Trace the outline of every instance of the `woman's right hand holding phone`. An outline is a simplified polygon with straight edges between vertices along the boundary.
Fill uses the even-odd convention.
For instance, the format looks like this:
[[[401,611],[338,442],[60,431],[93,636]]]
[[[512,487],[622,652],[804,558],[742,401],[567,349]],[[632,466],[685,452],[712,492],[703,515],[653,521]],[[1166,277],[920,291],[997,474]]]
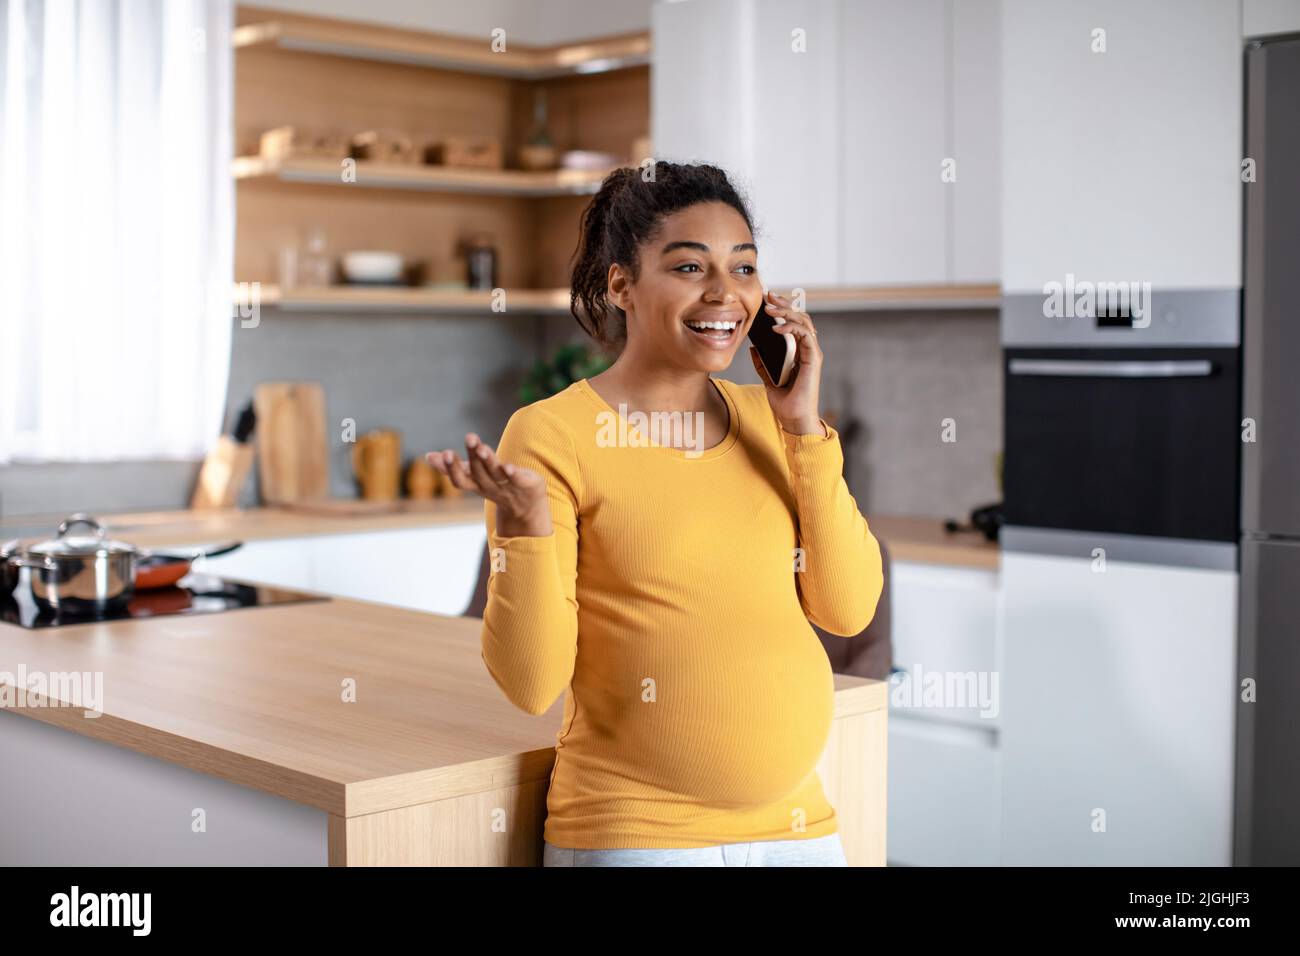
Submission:
[[[496,533],[503,537],[530,536],[545,537],[553,532],[545,478],[533,470],[500,461],[493,450],[474,433],[467,433],[466,440],[467,460],[459,459],[452,449],[428,453],[425,459],[460,489],[477,491],[496,505]]]

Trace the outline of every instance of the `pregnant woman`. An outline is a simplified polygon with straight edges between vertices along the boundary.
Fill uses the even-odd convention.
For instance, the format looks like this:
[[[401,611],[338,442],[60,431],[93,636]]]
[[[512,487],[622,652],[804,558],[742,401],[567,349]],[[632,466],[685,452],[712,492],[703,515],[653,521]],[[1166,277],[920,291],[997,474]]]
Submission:
[[[783,296],[766,295],[767,308],[797,340],[798,362],[792,381],[776,389],[751,348],[761,385],[741,385],[711,375],[728,369],[764,299],[749,211],[720,168],[660,162],[651,181],[635,168],[612,172],[584,213],[572,281],[572,312],[587,333],[618,356],[610,369],[513,413],[495,451],[470,432],[463,460],[451,448],[428,456],[458,487],[482,493],[492,564],[482,635],[482,659],[507,698],[530,714],[542,714],[567,689],[544,825],[544,865],[845,866],[836,817],[814,769],[827,741],[833,714],[833,675],[827,656],[809,621],[836,635],[856,635],[871,622],[882,587],[880,549],[843,480],[840,437],[819,415],[818,394],[823,358],[811,320]]]

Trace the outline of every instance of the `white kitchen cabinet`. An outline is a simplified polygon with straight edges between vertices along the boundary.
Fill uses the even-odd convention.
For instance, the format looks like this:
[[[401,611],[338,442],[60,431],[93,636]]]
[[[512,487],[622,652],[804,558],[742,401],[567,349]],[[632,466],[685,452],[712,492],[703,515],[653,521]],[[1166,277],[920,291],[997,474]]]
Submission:
[[[1231,865],[1236,684],[1236,571],[1119,561],[1006,551],[1002,555],[1002,862],[1007,865],[1099,865],[1224,866]]]
[[[196,569],[249,581],[321,592],[335,596],[387,604],[447,615],[461,615],[472,596],[486,539],[485,526],[476,524],[246,542],[237,552],[205,561]]]
[[[311,538],[288,538],[245,542],[238,550],[226,555],[196,561],[192,567],[196,571],[292,589],[314,590],[314,577],[311,556]]]
[[[996,571],[895,561],[891,566],[891,642],[894,666],[899,669],[892,694],[891,718],[910,714],[995,729],[1000,715],[997,651],[998,575]],[[943,701],[927,700],[926,685],[936,694],[941,681],[943,690]]]
[[[755,0],[752,33],[755,58],[750,83],[728,86],[734,102],[751,97],[756,124],[750,157],[753,209],[758,221],[763,277],[770,285],[818,287],[837,284],[840,280],[840,238],[833,226],[843,205],[841,164],[844,152],[836,144],[842,92],[836,78],[842,57],[839,4],[832,2],[810,3],[799,0]],[[807,40],[805,52],[795,52],[796,30]]]
[[[957,178],[948,188],[951,215],[949,280],[956,283],[998,284],[1000,280],[1001,168],[1001,38],[1000,0],[948,0],[951,41],[951,101],[948,111],[952,133],[949,155],[957,161]]]
[[[656,4],[653,15],[652,134],[656,156],[673,161],[711,161],[732,173],[753,201],[763,277],[772,286],[886,285],[997,281],[1000,111],[998,5],[994,0],[690,0]],[[943,181],[944,160],[956,159],[956,182]],[[806,52],[791,49],[796,36],[806,40]]]
[[[485,526],[478,524],[321,537],[313,541],[313,561],[316,589],[337,596],[377,602],[441,614],[458,615],[463,612],[473,592],[486,537]]]
[[[948,144],[947,61],[948,57],[945,0],[867,0],[842,5],[842,137],[839,147],[845,165],[841,181],[840,237],[843,259],[842,282],[849,285],[936,284],[948,281],[947,220],[950,185],[941,180],[941,162],[952,155]]]
[[[651,137],[656,157],[681,162],[704,162],[720,166],[748,184],[761,107],[750,93],[755,60],[750,5],[746,0],[717,0],[693,2],[656,2],[652,10]]]
[[[997,571],[895,561],[890,571],[891,641],[895,674],[890,684],[888,857],[891,865],[995,865],[999,862],[1000,808],[1000,687],[997,646],[1000,580]]]
[[[890,865],[923,866],[994,866],[999,864],[999,795],[1000,753],[994,731],[919,718],[900,718],[891,710],[889,723],[888,824],[887,856]]]
[[[1087,3],[1044,3],[1039,0],[1005,0],[1002,9],[1002,283],[1004,292],[1042,295],[1045,282],[1064,283],[1068,274],[1081,281],[1150,282],[1155,289],[1226,288],[1240,286],[1242,95],[1241,6],[1233,0],[1097,0]],[[1104,31],[1105,52],[1094,52],[1094,31]]]
[[[839,164],[838,131],[838,2],[810,3],[805,0],[718,0],[714,2],[659,3],[653,10],[652,139],[657,156],[667,160],[706,162],[723,167],[750,201],[764,281],[774,287],[835,285],[838,281]],[[802,52],[796,49],[796,31],[801,31]]]

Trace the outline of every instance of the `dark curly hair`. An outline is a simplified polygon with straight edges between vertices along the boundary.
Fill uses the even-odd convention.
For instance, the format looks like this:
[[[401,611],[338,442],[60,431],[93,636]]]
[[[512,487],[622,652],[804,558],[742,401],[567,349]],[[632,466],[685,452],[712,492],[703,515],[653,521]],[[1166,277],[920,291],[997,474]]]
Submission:
[[[721,168],[705,164],[682,164],[660,161],[654,163],[652,181],[640,167],[623,167],[610,173],[582,215],[571,277],[570,311],[584,331],[607,349],[619,350],[626,339],[626,314],[607,300],[608,271],[612,263],[618,263],[627,268],[634,281],[639,275],[638,246],[656,236],[666,216],[699,203],[723,202],[737,211],[753,233],[753,225],[747,204]]]

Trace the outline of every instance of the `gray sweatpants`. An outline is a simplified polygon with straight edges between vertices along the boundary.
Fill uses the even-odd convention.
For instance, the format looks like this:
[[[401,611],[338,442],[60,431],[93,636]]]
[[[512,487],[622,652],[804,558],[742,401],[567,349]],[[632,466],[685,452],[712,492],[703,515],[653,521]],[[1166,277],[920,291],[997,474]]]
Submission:
[[[838,833],[818,838],[752,842],[693,848],[649,849],[579,849],[558,847],[544,841],[543,866],[783,866],[788,867],[831,866],[846,867],[847,863]]]

